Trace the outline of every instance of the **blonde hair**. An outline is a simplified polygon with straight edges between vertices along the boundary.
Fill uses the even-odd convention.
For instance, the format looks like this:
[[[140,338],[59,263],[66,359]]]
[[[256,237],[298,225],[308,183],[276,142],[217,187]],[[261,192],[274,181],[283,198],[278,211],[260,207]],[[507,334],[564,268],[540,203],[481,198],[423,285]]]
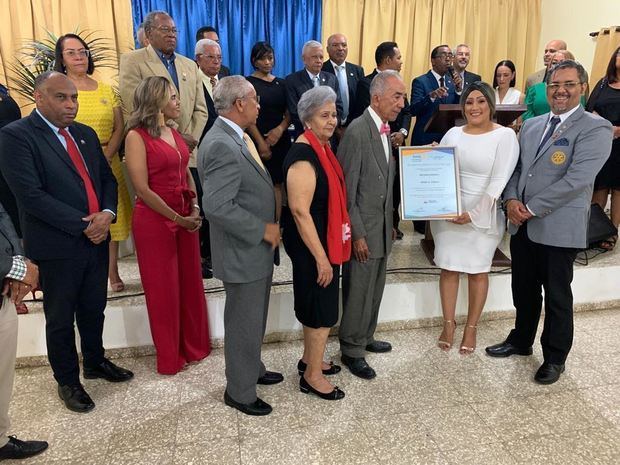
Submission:
[[[129,117],[127,125],[129,130],[139,127],[145,128],[152,137],[160,137],[161,133],[161,129],[159,123],[159,114],[169,101],[171,83],[167,78],[159,76],[151,76],[143,80],[138,86],[135,91],[133,99],[134,109]]]

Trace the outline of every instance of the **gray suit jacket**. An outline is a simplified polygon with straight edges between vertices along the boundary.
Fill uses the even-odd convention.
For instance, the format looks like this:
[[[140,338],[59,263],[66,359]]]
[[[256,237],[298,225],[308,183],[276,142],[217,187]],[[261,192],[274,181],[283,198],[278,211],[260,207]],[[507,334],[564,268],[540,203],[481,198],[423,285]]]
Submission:
[[[587,248],[587,231],[594,179],[609,156],[611,150],[612,136],[611,124],[606,120],[579,107],[567,120],[560,124],[553,135],[537,153],[550,113],[526,120],[520,132],[520,157],[516,168],[504,191],[504,200],[517,199],[523,202],[536,216],[528,220],[527,230],[529,239],[537,243],[559,247],[578,248]],[[509,222],[509,234],[516,234],[518,227]]]
[[[263,240],[266,223],[275,223],[275,198],[273,185],[270,176],[253,158],[244,142],[228,124],[218,118],[201,144],[198,151],[198,169],[203,187],[203,208],[210,227],[212,257],[214,276],[225,282],[234,283],[252,282],[270,275],[273,271],[274,253],[270,245]]]
[[[8,274],[12,267],[13,263],[13,256],[24,254],[21,244],[9,215],[0,203],[0,281]]]
[[[388,161],[385,155],[379,132],[367,108],[360,117],[351,122],[338,148],[337,156],[344,173],[347,191],[347,204],[352,226],[352,240],[365,238],[372,258],[379,258],[389,255],[392,245],[392,219],[393,199],[392,188],[395,171],[395,162],[390,148]]]

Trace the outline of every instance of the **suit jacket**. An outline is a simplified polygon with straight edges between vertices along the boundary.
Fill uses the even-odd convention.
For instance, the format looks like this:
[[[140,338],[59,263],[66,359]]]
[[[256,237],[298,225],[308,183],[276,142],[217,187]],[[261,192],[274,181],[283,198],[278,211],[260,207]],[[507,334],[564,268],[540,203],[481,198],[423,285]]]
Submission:
[[[358,82],[356,107],[353,112],[353,116],[350,116],[350,119],[354,119],[362,115],[370,104],[370,86],[373,79],[378,74],[376,69],[371,73]],[[411,120],[410,105],[408,100],[406,97],[404,103],[405,105],[395,120],[389,123],[391,132],[397,132],[404,128],[408,133],[410,132]]]
[[[351,220],[353,241],[365,237],[372,258],[380,258],[389,255],[392,246],[393,186],[395,167],[395,160],[390,151],[386,158],[379,132],[367,108],[362,116],[354,120],[347,129],[339,145],[337,156],[343,169],[347,191],[347,206]]]
[[[229,68],[224,65],[221,65],[220,71],[218,74],[218,79],[229,76],[231,75],[230,70]]]
[[[48,125],[34,110],[28,117],[5,126],[0,132],[0,168],[17,200],[19,208],[26,255],[33,260],[79,258],[86,255],[91,248],[101,246],[108,247],[106,243],[95,245],[82,233],[88,224],[81,219],[88,215],[88,202],[83,182],[68,153]],[[76,122],[67,128],[75,140],[87,167],[102,210],[107,209],[117,212],[117,182],[103,153],[95,131],[88,126]]]
[[[430,69],[426,74],[419,76],[412,81],[412,89],[411,114],[416,117],[416,122],[413,131],[412,141],[413,145],[427,145],[434,141],[439,142],[445,133],[430,133],[424,131],[424,127],[438,108],[440,104],[453,104],[458,103],[460,97],[456,92],[454,84],[451,77],[447,74],[444,76],[445,80],[445,85],[448,89],[448,96],[432,101],[428,94],[439,87],[439,85]]]
[[[4,279],[11,269],[13,264],[13,257],[16,255],[24,255],[21,244],[9,215],[0,202],[0,280]]]
[[[203,86],[204,96],[205,100],[208,114],[208,118],[201,135],[198,142],[202,142],[206,134],[210,129],[213,125],[218,116],[217,112],[214,105],[214,102],[206,87],[203,82],[202,88]]]
[[[527,236],[534,242],[558,247],[587,248],[587,231],[594,179],[609,156],[612,142],[612,127],[607,120],[587,112],[581,106],[557,127],[553,136],[548,140],[537,154],[537,150],[549,117],[549,113],[525,121],[520,132],[520,158],[503,194],[505,200],[516,199],[524,203],[536,215],[527,221]],[[509,234],[516,234],[518,227],[509,222]]]
[[[275,195],[271,178],[267,171],[260,167],[249,152],[244,142],[232,128],[219,117],[209,132],[209,137],[199,146],[198,167],[203,186],[203,208],[210,227],[212,258],[214,276],[225,282],[234,283],[248,283],[268,276],[273,272],[274,252],[270,245],[263,240],[266,223],[275,223]]]
[[[198,73],[199,69],[194,61],[176,53],[175,64],[178,76],[179,86],[178,93],[181,105],[181,112],[179,118],[175,121],[178,125],[178,131],[185,134],[190,134],[199,141],[208,116],[204,98],[202,81]],[[125,53],[121,56],[119,72],[119,86],[125,119],[127,121],[128,116],[133,110],[133,99],[136,88],[144,78],[151,76],[161,76],[170,79],[170,75],[152,46],[147,47]],[[190,167],[196,166],[195,153],[190,155]]]
[[[470,72],[466,70],[464,72],[464,80],[463,89],[467,88],[467,86],[468,86],[474,82],[481,81],[483,81],[482,80],[481,76],[475,73]]]
[[[344,125],[348,125],[352,120],[353,111],[356,107],[356,98],[358,82],[364,78],[364,71],[362,67],[345,61],[345,67],[348,87],[349,107],[348,118]],[[323,63],[322,71],[336,75],[335,70],[330,60]]]
[[[546,73],[546,68],[537,71],[533,73],[526,78],[526,82],[524,92],[525,95],[527,92],[528,88],[534,85],[543,81]]]
[[[303,93],[313,88],[313,84],[305,68],[286,76],[285,81],[287,104],[292,122],[295,126],[296,132],[298,134],[302,133],[304,129],[299,118],[297,110],[297,105]],[[320,85],[325,85],[329,86],[335,91],[337,96],[336,105],[339,123],[342,118],[342,103],[340,95],[339,86],[335,75],[322,71],[319,74]]]

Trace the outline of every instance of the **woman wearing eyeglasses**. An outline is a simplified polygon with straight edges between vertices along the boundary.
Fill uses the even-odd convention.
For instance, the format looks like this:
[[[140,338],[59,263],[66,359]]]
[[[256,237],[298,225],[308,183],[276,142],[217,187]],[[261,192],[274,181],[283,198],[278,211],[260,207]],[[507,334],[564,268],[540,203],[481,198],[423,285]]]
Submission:
[[[94,71],[95,65],[88,46],[84,40],[75,34],[65,34],[58,39],[55,50],[55,70],[66,74],[75,85],[78,91],[79,108],[76,120],[93,128],[97,134],[104,154],[108,160],[118,184],[118,204],[116,214],[116,222],[110,226],[111,241],[109,247],[109,279],[112,290],[118,292],[124,290],[124,284],[120,276],[117,263],[119,242],[127,239],[130,233],[132,208],[118,152],[123,138],[124,124],[119,98],[111,86],[90,77]]]

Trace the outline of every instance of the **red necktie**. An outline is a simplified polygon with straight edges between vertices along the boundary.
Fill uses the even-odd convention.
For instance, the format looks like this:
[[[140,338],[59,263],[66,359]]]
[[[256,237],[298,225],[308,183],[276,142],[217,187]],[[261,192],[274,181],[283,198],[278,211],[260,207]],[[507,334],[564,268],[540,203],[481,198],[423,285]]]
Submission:
[[[59,129],[59,134],[64,137],[67,145],[67,151],[84,184],[88,202],[89,214],[95,213],[100,211],[98,199],[91,179],[89,175],[81,155],[75,143],[67,131],[63,128]]]

